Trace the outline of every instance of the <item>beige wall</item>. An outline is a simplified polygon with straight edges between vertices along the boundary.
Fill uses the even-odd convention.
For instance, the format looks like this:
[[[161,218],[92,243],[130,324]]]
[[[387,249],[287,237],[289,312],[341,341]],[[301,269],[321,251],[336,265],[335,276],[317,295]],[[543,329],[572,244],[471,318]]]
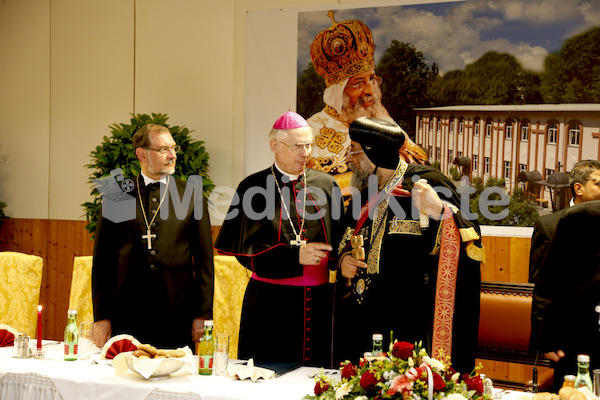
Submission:
[[[188,126],[195,139],[203,140],[210,155],[211,177],[218,186],[235,188],[242,177],[272,159],[261,145],[269,126],[282,107],[295,108],[295,43],[282,47],[280,38],[293,39],[296,34],[295,13],[300,10],[397,4],[403,1],[387,1],[259,0],[3,0],[0,5],[0,200],[8,203],[7,214],[15,218],[83,220],[82,203],[91,200],[87,165],[91,151],[110,131],[107,125],[128,121],[130,113],[168,113],[171,124]],[[252,15],[287,15],[258,35],[266,39],[254,44],[265,54],[275,54],[282,66],[290,66],[290,72],[280,71],[287,86],[278,86],[253,58],[247,69],[247,19]],[[258,91],[264,91],[274,94],[270,101],[249,110],[246,105]],[[264,152],[258,158],[254,146]],[[250,130],[247,121],[257,121]]]

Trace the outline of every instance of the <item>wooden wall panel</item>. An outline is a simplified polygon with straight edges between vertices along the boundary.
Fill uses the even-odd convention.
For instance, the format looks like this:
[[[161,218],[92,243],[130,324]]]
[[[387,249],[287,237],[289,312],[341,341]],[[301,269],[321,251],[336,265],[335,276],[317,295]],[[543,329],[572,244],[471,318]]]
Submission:
[[[44,267],[40,295],[40,303],[44,306],[43,337],[47,339],[62,340],[66,322],[74,255],[91,255],[93,250],[93,244],[85,228],[86,222],[80,221],[27,219],[6,219],[4,224],[0,230],[0,251],[13,251],[41,256],[44,260]]]
[[[486,255],[486,261],[481,265],[482,280],[487,281],[493,281],[523,283],[528,282],[529,254],[532,239],[519,237],[507,237],[485,236],[481,239]]]

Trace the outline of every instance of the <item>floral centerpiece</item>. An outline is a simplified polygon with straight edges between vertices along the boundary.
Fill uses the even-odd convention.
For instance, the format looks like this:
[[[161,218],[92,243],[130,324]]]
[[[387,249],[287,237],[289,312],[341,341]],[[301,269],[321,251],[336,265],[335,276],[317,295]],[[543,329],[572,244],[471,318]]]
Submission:
[[[341,366],[341,381],[321,373],[315,377],[316,381],[313,395],[307,395],[304,399],[317,400],[340,400],[344,399],[361,400],[395,399],[428,400],[489,400],[492,394],[484,393],[484,383],[477,372],[479,368],[475,368],[474,373],[461,375],[452,368],[449,362],[449,357],[440,354],[439,359],[431,358],[420,343],[414,345],[407,342],[397,341],[390,346],[390,353],[379,357],[373,357],[361,358],[358,367],[347,360]]]

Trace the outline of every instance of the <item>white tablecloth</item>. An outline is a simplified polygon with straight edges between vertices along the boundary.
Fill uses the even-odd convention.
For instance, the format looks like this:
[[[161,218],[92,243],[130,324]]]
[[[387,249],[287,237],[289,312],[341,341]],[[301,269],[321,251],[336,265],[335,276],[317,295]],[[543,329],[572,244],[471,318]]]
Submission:
[[[94,355],[91,360],[81,360],[68,362],[62,360],[62,344],[48,346],[45,359],[12,359],[13,347],[0,348],[0,399],[5,400],[19,399],[52,400],[98,399],[159,400],[236,400],[259,399],[269,400],[302,399],[305,395],[313,393],[315,382],[312,375],[319,370],[316,368],[302,367],[274,379],[256,382],[246,381],[237,381],[230,377],[193,375],[189,373],[176,372],[168,379],[159,381],[145,380],[133,372],[115,375],[113,367],[103,363],[95,364],[91,361],[99,357]]]

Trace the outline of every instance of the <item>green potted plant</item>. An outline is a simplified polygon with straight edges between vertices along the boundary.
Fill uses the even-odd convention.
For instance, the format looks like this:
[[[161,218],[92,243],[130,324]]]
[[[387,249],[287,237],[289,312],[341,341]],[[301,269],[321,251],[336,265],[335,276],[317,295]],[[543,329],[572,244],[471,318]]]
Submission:
[[[111,131],[111,136],[104,136],[102,143],[93,150],[90,155],[92,162],[84,167],[92,169],[88,182],[94,186],[91,192],[93,200],[82,204],[84,208],[87,221],[86,229],[91,233],[93,238],[101,205],[101,194],[93,184],[93,180],[110,175],[111,170],[121,168],[124,178],[132,179],[140,174],[141,168],[133,147],[132,139],[135,132],[143,126],[150,123],[162,125],[169,129],[176,143],[182,146],[177,156],[176,170],[174,176],[186,182],[188,176],[197,175],[203,177],[203,192],[206,199],[215,186],[208,175],[209,165],[209,155],[203,146],[204,142],[193,140],[189,135],[191,131],[184,126],[170,126],[166,123],[169,117],[165,114],[158,114],[152,113],[151,116],[144,114],[133,114],[129,124],[117,123],[110,125]]]

